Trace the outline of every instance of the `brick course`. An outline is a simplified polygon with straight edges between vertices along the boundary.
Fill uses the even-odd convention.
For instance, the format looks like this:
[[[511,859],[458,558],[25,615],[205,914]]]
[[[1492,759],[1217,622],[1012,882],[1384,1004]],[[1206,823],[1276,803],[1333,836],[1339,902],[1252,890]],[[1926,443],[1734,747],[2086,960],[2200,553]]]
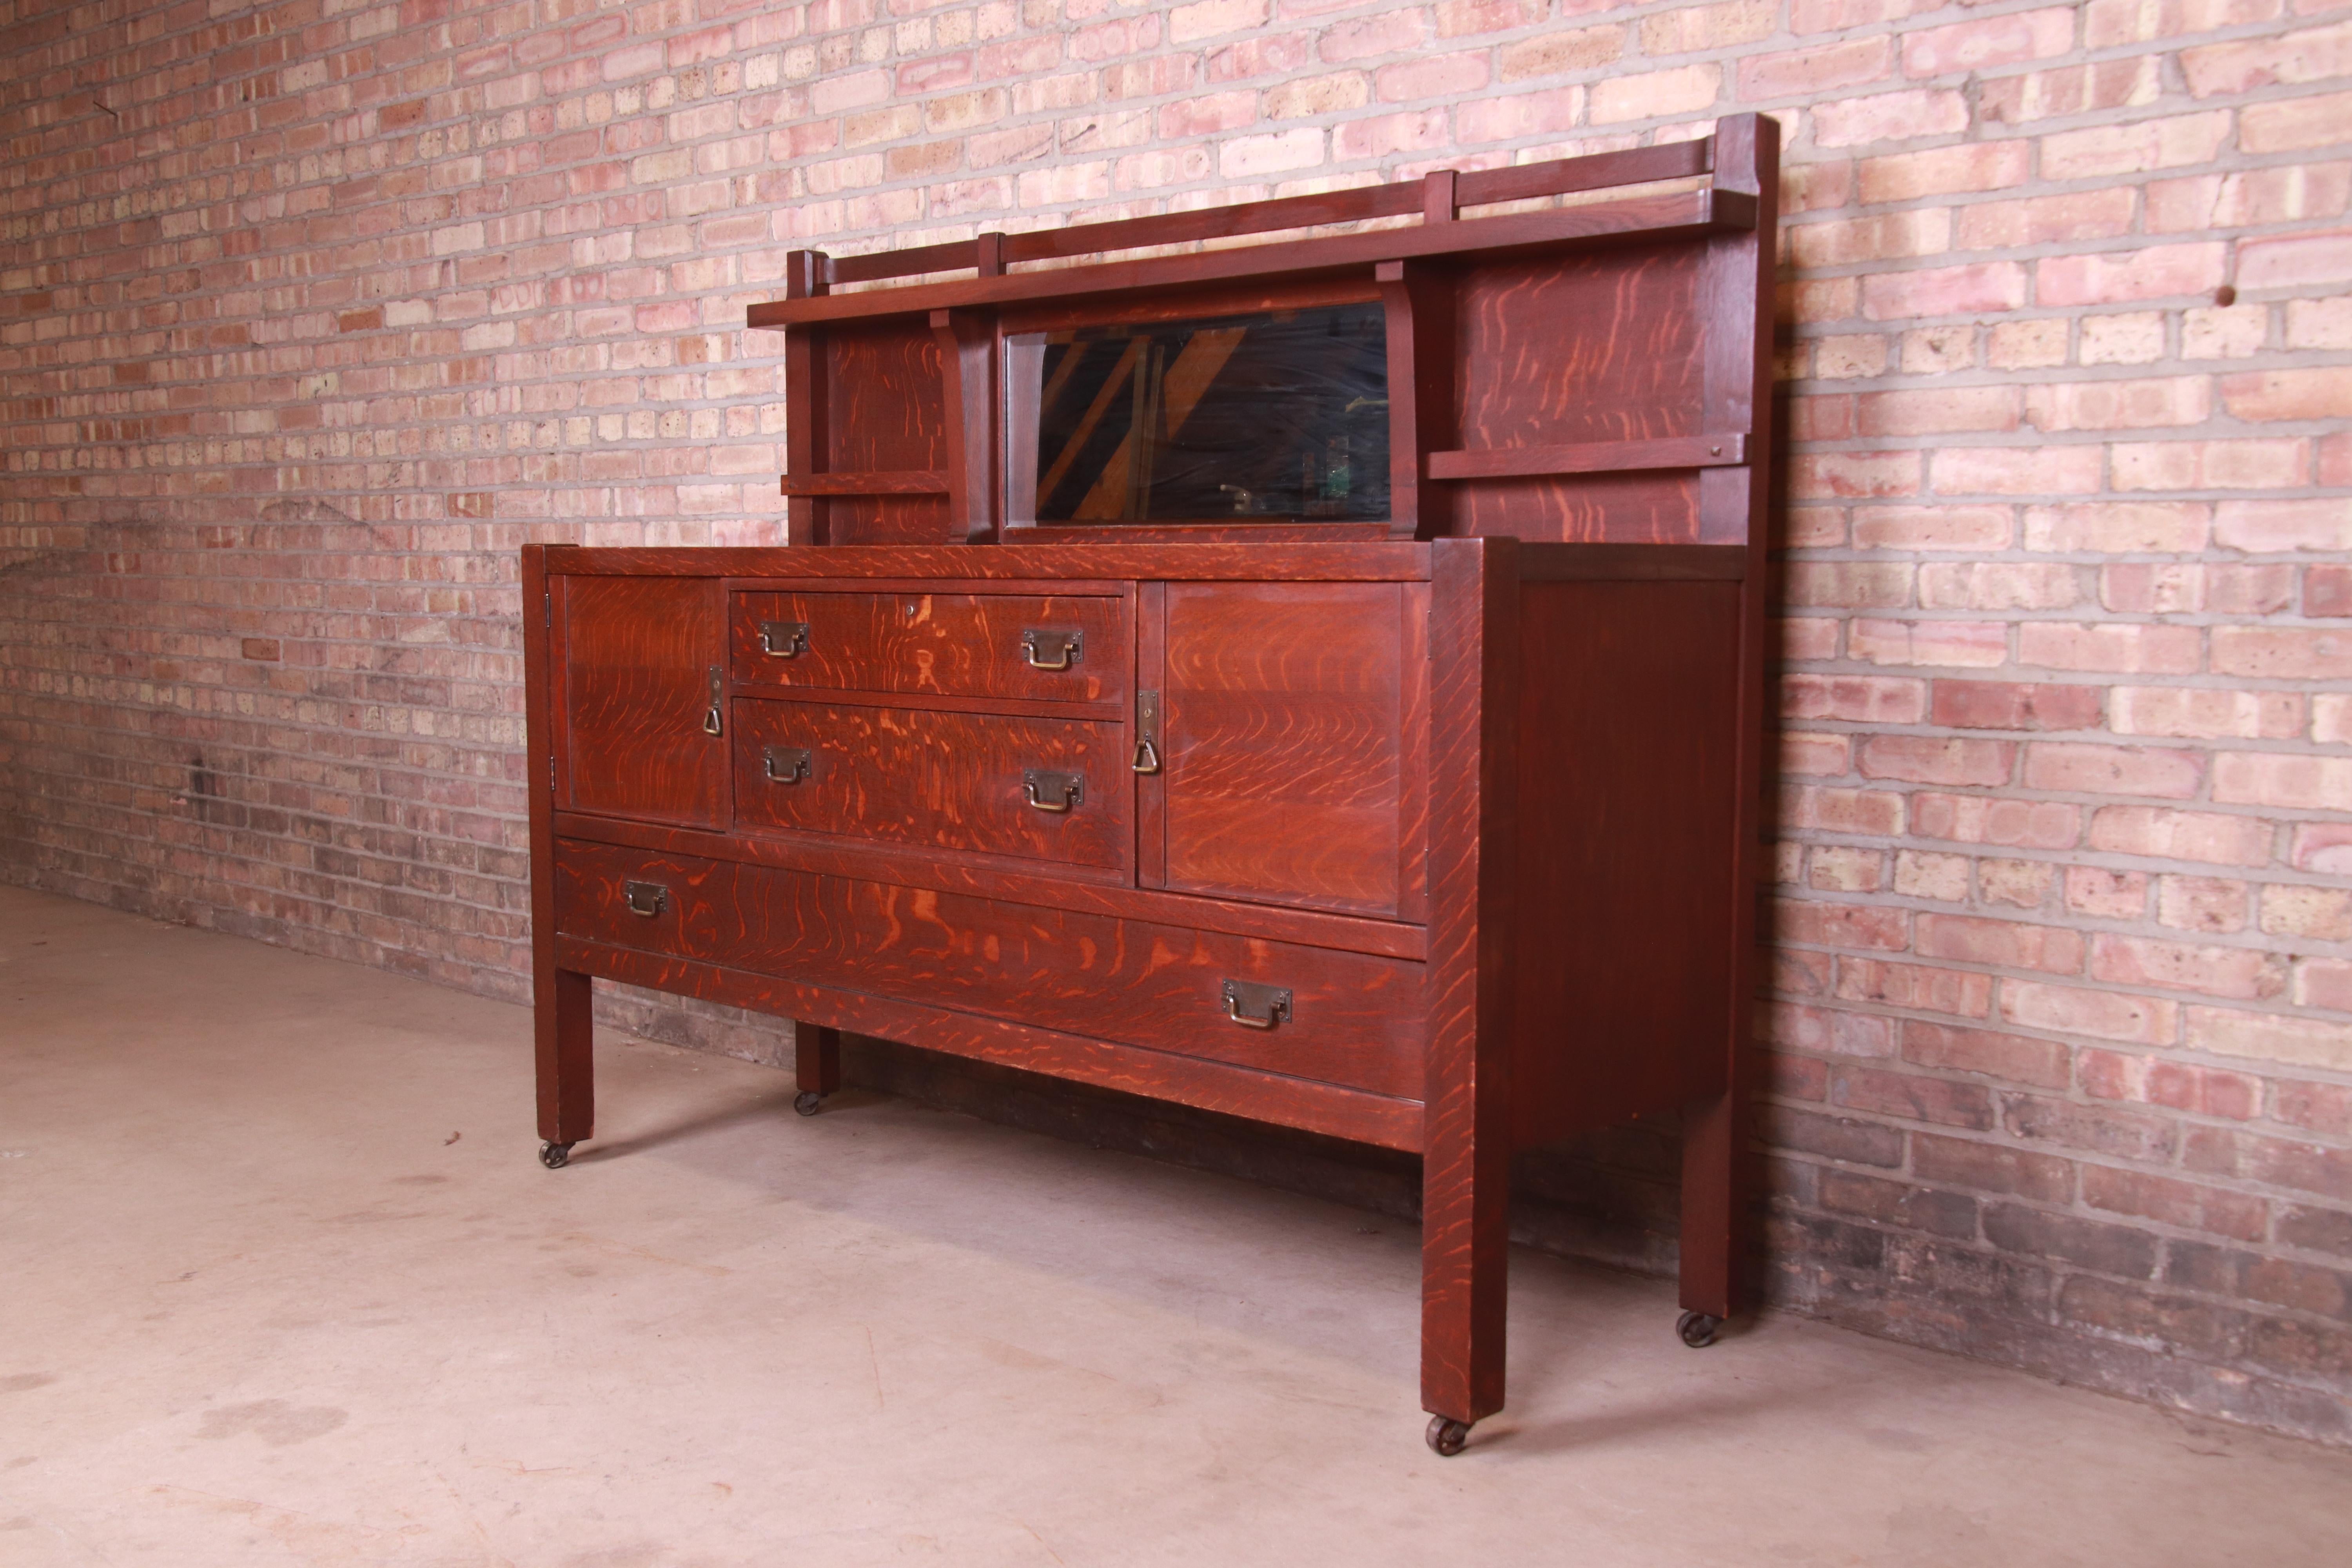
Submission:
[[[780,535],[779,340],[740,329],[744,304],[779,294],[787,248],[867,249],[1687,138],[1730,110],[1771,112],[1786,130],[1779,885],[1768,915],[1771,1289],[1791,1308],[2210,1413],[2352,1442],[2352,2],[2336,1],[1444,0],[555,0],[0,1],[0,872],[12,880],[520,998],[526,930],[515,546],[530,538],[605,544],[761,542]],[[1672,1163],[1631,1134],[1521,1166],[1537,1199],[1612,1210],[1604,1252],[1655,1267]],[[772,1026],[616,994],[616,1022],[747,1054],[774,1052]]]

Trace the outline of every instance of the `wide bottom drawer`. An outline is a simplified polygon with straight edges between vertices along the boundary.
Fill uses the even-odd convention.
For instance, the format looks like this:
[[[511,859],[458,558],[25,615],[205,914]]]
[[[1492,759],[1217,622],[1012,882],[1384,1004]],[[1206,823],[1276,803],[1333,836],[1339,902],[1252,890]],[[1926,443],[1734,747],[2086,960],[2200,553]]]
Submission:
[[[1299,1077],[1404,1099],[1421,1098],[1425,1004],[1421,963],[867,881],[566,840],[556,853],[556,922],[562,934]],[[1277,993],[1287,992],[1286,1005],[1265,1026]]]

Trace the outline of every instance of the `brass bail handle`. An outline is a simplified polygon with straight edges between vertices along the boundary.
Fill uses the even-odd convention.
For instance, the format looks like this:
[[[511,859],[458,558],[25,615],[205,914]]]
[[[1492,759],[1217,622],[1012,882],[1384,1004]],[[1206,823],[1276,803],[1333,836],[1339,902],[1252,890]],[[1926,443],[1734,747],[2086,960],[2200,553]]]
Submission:
[[[1083,779],[1077,775],[1029,768],[1023,774],[1023,792],[1027,804],[1037,810],[1056,814],[1068,813],[1075,805],[1083,802]]]
[[[1083,654],[1083,632],[1033,628],[1023,631],[1021,647],[1025,662],[1033,668],[1047,671],[1067,671]]]
[[[723,676],[720,668],[709,667],[708,674],[709,705],[703,719],[702,727],[705,733],[715,737],[723,734],[722,701],[723,698]]]

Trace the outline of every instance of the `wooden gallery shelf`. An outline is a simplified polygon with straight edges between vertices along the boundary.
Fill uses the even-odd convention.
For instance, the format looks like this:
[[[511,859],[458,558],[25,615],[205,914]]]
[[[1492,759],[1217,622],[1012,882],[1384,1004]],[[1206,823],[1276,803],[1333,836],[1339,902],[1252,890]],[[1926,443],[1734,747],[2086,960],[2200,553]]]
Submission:
[[[551,1167],[593,1133],[590,994],[598,980],[712,999],[795,1020],[799,1110],[814,1115],[839,1081],[842,1029],[1420,1156],[1423,1174],[1422,1403],[1440,1454],[1503,1405],[1508,1164],[1515,1151],[1641,1115],[1681,1120],[1681,1335],[1696,1346],[1747,1301],[1753,1182],[1745,1141],[1761,771],[1770,300],[1779,148],[1771,121],[1741,115],[1698,141],[1246,205],[845,257],[790,252],[783,299],[750,308],[748,325],[784,332],[786,542],[713,549],[524,549],[539,1129]],[[1159,506],[1153,464],[1221,384],[1223,445],[1194,440],[1181,510]],[[1344,375],[1229,371],[1304,319]],[[1239,400],[1264,386],[1293,387],[1299,410]]]

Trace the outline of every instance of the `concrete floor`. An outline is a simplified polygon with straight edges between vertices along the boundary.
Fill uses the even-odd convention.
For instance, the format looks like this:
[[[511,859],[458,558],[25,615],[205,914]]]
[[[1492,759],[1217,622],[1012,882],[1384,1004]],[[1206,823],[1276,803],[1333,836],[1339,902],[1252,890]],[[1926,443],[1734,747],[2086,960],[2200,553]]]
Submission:
[[[614,1041],[601,1054],[604,1135],[555,1173],[534,1160],[525,1012],[375,972],[0,889],[0,1564],[514,1564],[520,1568],[730,1568],[777,1564],[1528,1564],[1920,1568],[2341,1563],[2352,1515],[2352,1457],[2206,1424],[1791,1319],[1769,1318],[1700,1353],[1675,1342],[1669,1287],[1525,1253],[1515,1258],[1510,1406],[1452,1461],[1427,1452],[1414,1392],[1416,1247],[1408,1229],[1351,1210],[846,1092],[813,1121],[793,1117],[783,1074],[656,1046]]]

